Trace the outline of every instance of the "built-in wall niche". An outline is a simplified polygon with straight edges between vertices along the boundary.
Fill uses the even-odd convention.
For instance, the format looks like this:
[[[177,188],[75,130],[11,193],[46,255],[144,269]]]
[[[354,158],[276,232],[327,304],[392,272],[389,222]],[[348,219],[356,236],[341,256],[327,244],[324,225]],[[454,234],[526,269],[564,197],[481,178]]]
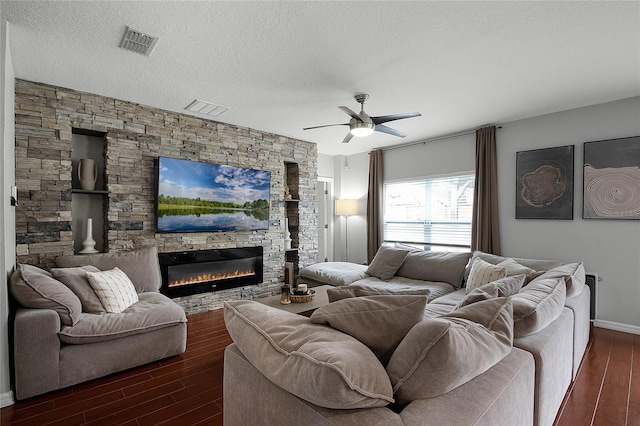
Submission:
[[[87,236],[88,219],[92,218],[92,237],[96,242],[95,249],[99,252],[103,252],[107,249],[105,241],[105,205],[107,193],[105,183],[105,133],[73,128],[72,133],[72,149],[71,153],[72,167],[72,229],[74,244],[74,253],[80,253],[84,248],[82,243]],[[94,160],[97,172],[94,189],[84,189],[81,184],[79,173],[80,164],[83,159]]]

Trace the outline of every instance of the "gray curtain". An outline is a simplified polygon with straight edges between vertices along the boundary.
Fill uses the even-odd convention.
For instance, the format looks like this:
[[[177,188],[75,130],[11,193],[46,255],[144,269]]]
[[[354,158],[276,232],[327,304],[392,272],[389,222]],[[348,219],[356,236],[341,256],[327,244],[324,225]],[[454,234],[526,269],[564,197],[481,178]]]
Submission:
[[[370,264],[383,241],[383,185],[384,178],[383,165],[383,150],[375,150],[370,152],[368,193],[367,204],[367,254],[368,262]]]
[[[497,177],[496,126],[483,127],[476,131],[476,151],[474,204],[473,209],[471,250],[477,250],[498,255],[501,255],[500,242],[498,208]]]

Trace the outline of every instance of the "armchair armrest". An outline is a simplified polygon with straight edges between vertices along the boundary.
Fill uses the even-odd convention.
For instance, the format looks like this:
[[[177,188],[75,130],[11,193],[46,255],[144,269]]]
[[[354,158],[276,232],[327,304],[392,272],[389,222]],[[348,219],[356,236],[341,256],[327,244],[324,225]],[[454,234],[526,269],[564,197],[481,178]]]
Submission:
[[[15,394],[17,399],[22,399],[39,394],[51,391],[59,388],[59,362],[61,342],[58,336],[61,326],[59,315],[54,310],[44,309],[35,309],[17,308],[14,324],[14,353],[15,375]]]

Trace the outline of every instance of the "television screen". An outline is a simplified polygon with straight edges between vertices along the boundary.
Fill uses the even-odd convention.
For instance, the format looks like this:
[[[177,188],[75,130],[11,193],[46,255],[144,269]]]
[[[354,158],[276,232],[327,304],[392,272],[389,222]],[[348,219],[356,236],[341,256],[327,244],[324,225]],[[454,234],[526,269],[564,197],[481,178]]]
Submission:
[[[269,229],[270,172],[236,167],[163,157],[159,157],[157,170],[156,227],[157,232],[249,231]]]

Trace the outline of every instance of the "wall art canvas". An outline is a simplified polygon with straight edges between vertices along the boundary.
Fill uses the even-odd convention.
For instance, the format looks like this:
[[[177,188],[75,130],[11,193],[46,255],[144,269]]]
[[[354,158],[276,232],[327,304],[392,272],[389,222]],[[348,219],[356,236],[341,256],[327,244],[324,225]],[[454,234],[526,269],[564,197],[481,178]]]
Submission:
[[[574,145],[518,152],[516,156],[516,177],[517,181],[516,206],[516,219],[562,219],[569,220],[573,219],[574,153]]]
[[[640,136],[584,143],[584,160],[583,171],[584,175],[583,198],[583,219],[602,219],[635,220],[640,219]]]

